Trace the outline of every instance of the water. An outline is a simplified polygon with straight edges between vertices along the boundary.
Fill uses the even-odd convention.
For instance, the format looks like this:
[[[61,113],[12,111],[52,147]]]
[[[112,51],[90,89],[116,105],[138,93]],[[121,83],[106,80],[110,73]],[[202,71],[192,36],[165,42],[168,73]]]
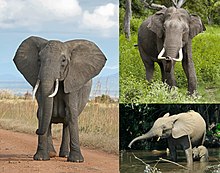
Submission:
[[[158,163],[159,158],[167,159],[171,159],[167,155],[165,151],[159,151],[155,152],[147,151],[121,151],[120,156],[120,173],[151,173],[154,171],[150,171],[149,168],[154,168],[154,165],[157,170],[156,169],[155,173],[191,173],[220,173],[220,149],[219,148],[215,149],[208,149],[209,151],[209,161],[210,162],[202,163],[198,161],[194,161],[192,171],[187,170],[171,163],[170,163],[163,161],[159,161]],[[178,164],[180,164],[186,167],[187,167],[185,155],[183,151],[178,151]],[[142,160],[135,159],[134,155],[141,159]],[[143,161],[150,167],[147,166],[147,169],[145,169],[146,165],[142,162]]]

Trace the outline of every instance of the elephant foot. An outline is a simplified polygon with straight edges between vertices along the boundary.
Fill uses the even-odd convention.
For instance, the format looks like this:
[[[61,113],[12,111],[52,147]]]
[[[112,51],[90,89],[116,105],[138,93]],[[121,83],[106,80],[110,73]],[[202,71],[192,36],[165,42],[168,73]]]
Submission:
[[[84,159],[81,153],[82,152],[70,152],[68,157],[67,160],[67,161],[72,162],[76,162],[81,163],[79,162],[84,162]]]
[[[67,158],[69,155],[69,151],[60,151],[59,153],[59,157],[62,157]]]
[[[42,150],[38,150],[36,154],[34,156],[34,160],[50,160],[50,157],[48,153]]]
[[[58,154],[54,151],[49,151],[49,156],[50,158],[55,157],[56,157],[56,154]]]

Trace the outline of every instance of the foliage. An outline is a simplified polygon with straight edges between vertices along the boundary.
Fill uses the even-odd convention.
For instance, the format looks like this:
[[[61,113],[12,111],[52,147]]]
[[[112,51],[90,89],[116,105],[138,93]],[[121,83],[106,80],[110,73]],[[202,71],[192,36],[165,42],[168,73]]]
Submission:
[[[145,69],[139,54],[138,48],[133,46],[137,43],[137,32],[133,31],[133,33],[130,42],[122,34],[120,37],[120,102],[123,103],[168,103],[172,103],[199,102],[197,103],[206,102],[215,102],[220,99],[219,91],[220,83],[220,69],[218,65],[220,62],[219,49],[220,51],[220,27],[216,26],[212,27],[208,26],[204,34],[200,34],[193,39],[193,58],[197,75],[198,84],[198,88],[199,96],[198,94],[193,97],[187,96],[187,83],[185,74],[182,68],[181,63],[176,63],[175,68],[175,76],[177,80],[177,88],[170,90],[167,85],[161,83],[161,76],[159,67],[156,63],[155,66],[154,81],[151,83],[146,82],[145,77]],[[133,18],[130,23],[137,22]],[[139,20],[138,24],[139,26],[141,22]]]
[[[201,17],[203,22],[207,24],[220,24],[220,1],[218,0],[193,0],[189,1],[186,1],[184,5],[183,4],[183,8],[187,9],[191,14],[197,14]],[[155,10],[152,10],[144,8],[144,4],[140,2],[142,1],[140,0],[133,0],[132,3],[132,10],[133,16],[137,16],[139,19],[141,16],[145,16],[146,17],[155,12]],[[158,4],[164,5],[167,7],[173,6],[172,5],[171,0],[154,0],[151,2]],[[125,0],[120,0],[120,9],[125,9]],[[151,0],[145,0],[148,2]]]
[[[219,121],[220,109],[220,105],[216,104],[160,104],[119,104],[120,112],[120,150],[127,149],[128,144],[130,143],[132,139],[145,133],[151,128],[155,120],[160,117],[164,116],[168,111],[172,115],[193,110],[200,113],[204,117],[208,127],[210,119],[215,122]],[[166,142],[163,140],[157,142],[154,139],[150,141],[142,140],[132,145],[132,149],[158,149],[158,147],[161,149],[166,148]]]

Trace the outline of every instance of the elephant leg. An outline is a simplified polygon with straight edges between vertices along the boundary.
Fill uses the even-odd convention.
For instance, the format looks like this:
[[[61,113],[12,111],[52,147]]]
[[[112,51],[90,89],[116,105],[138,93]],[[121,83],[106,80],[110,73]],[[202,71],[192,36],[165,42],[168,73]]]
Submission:
[[[184,56],[187,58],[183,58],[182,63],[183,68],[187,78],[188,84],[188,91],[191,96],[196,90],[197,86],[197,81],[195,69],[194,64],[192,58],[188,57],[190,56]]]
[[[185,152],[187,163],[188,166],[191,167],[192,167],[193,159],[193,151],[191,142],[190,137],[191,136],[184,136],[180,138],[181,141],[180,142],[182,146],[182,147]]]
[[[59,155],[59,157],[66,157],[66,159],[69,155],[69,144],[70,140],[69,129],[68,124],[67,126],[64,122],[63,126],[63,130],[62,139]]]
[[[170,157],[172,161],[177,162],[177,154],[176,150],[175,141],[171,138],[169,138],[168,141],[168,146],[170,153]]]
[[[38,145],[36,154],[34,156],[34,160],[50,160],[49,154],[47,146],[48,142],[48,137],[46,132],[44,135],[38,135]]]
[[[152,82],[151,81],[153,77],[154,69],[154,63],[149,56],[147,56],[145,52],[141,46],[140,45],[139,50],[140,54],[142,58],[143,63],[144,63],[146,74],[146,79],[148,82]]]
[[[191,166],[193,162],[192,153],[192,148],[189,148],[185,150],[185,153],[187,161],[187,165],[190,166]]]
[[[144,64],[146,71],[146,79],[148,82],[152,82],[151,81],[153,77],[154,69],[154,62],[145,62]]]
[[[47,134],[48,138],[48,148],[49,156],[51,157],[55,157],[56,156],[56,152],[53,144],[52,138],[51,127],[51,123],[48,130],[48,136]]]
[[[165,77],[165,72],[164,67],[162,62],[158,62],[158,63],[160,67],[162,79],[162,82],[165,82],[166,77],[165,79],[166,75]]]
[[[78,98],[78,93],[70,93],[72,94],[67,94],[66,98],[67,104],[67,108],[70,115],[69,116],[69,122],[68,126],[70,135],[70,151],[69,155],[67,159],[67,161],[74,162],[83,162],[84,160],[84,159],[81,153],[79,142],[79,138],[78,121],[78,102],[79,96]]]

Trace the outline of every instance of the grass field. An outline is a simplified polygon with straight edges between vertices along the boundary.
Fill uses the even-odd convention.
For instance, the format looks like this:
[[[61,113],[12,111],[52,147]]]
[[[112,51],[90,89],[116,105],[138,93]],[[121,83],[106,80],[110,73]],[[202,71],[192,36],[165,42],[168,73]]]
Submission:
[[[82,113],[79,118],[80,140],[82,146],[87,147],[93,149],[97,149],[102,150],[106,152],[113,153],[118,153],[118,127],[119,129],[118,120],[119,116],[117,103],[95,103],[89,102],[86,107]],[[37,128],[37,118],[36,114],[37,108],[37,102],[30,100],[20,99],[15,97],[9,93],[5,92],[0,92],[0,128],[2,128],[16,131],[34,134]],[[62,128],[62,124],[54,124],[52,128],[53,128],[53,137],[59,139],[61,138]]]
[[[161,82],[161,76],[159,67],[156,63],[155,65],[154,81],[151,83],[146,82],[145,77],[145,71],[144,66],[140,57],[137,47],[134,47],[134,44],[137,44],[137,32],[133,32],[129,42],[122,33],[120,36],[120,102],[123,103],[208,103],[215,103],[220,101],[220,52],[219,54],[220,46],[220,26],[212,26],[214,27],[207,26],[206,29],[207,29],[204,33],[200,34],[193,39],[193,58],[195,66],[197,76],[198,84],[197,94],[191,97],[187,96],[187,84],[186,77],[183,71],[181,63],[176,63],[175,68],[175,75],[177,82],[177,88],[173,88],[170,92],[167,85]],[[141,20],[134,20],[134,24],[138,26],[141,22]]]

